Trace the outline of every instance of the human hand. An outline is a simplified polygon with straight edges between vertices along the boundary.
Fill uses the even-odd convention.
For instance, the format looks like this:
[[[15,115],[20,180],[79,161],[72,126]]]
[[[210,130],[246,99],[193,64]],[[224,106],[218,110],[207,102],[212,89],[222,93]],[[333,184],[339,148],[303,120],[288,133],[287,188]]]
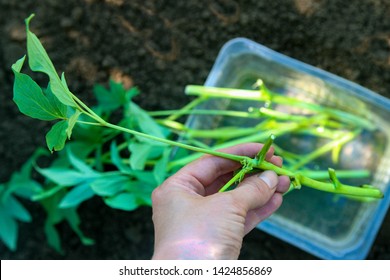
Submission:
[[[282,194],[288,190],[290,182],[287,176],[277,176],[275,172],[269,171],[246,177],[234,190],[218,193],[219,189],[232,177],[233,171],[241,167],[238,162],[214,156],[206,155],[182,168],[175,174],[166,180],[162,185],[155,189],[152,195],[153,219],[155,231],[155,247],[153,259],[237,259],[241,249],[243,237],[259,223],[278,209],[282,202]],[[248,156],[253,158],[262,148],[262,144],[248,143],[221,150],[226,153]],[[278,166],[282,166],[282,158],[273,155],[272,147],[266,155],[266,160]]]

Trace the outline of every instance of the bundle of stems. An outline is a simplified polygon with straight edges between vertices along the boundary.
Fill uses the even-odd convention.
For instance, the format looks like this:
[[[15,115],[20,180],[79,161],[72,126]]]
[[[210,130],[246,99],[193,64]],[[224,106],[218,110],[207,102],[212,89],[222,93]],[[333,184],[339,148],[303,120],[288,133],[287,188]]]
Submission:
[[[341,184],[338,178],[367,178],[371,173],[367,170],[340,170],[336,172],[332,167],[327,170],[309,170],[306,165],[326,155],[330,154],[335,163],[344,144],[356,139],[365,130],[372,131],[376,129],[375,123],[368,118],[341,110],[313,103],[304,102],[297,98],[276,93],[267,88],[262,80],[258,80],[255,84],[259,88],[251,90],[190,85],[186,87],[185,93],[198,97],[181,109],[149,112],[154,118],[167,116],[156,120],[158,123],[168,128],[173,132],[181,136],[181,140],[201,148],[216,150],[236,144],[248,142],[267,142],[260,154],[265,153],[277,136],[300,134],[311,136],[313,141],[326,139],[326,143],[307,154],[302,155],[291,152],[274,145],[277,154],[282,156],[285,161],[285,168],[279,168],[267,162],[259,155],[254,159],[249,159],[245,157],[235,157],[231,159],[240,161],[243,167],[236,174],[220,191],[224,191],[242,179],[245,174],[250,172],[254,169],[267,170],[273,170],[280,175],[288,175],[291,179],[291,189],[298,189],[303,185],[323,191],[354,196],[381,198],[383,195],[380,190],[368,185],[363,185],[359,188]],[[235,125],[223,127],[216,126],[209,129],[198,129],[182,123],[176,120],[185,115],[197,116],[202,115],[212,116],[207,120],[211,121],[222,118],[229,123],[246,123],[238,120],[239,118],[250,119],[250,123],[257,122],[256,126],[242,127]],[[242,102],[241,110],[211,109],[203,109],[210,104],[215,104],[216,99],[226,99],[232,102]],[[199,152],[171,161],[168,165],[169,169],[184,165],[201,156]],[[305,113],[300,114],[277,110],[277,105],[281,104],[295,112],[300,111]],[[244,102],[249,100],[258,105],[249,107]],[[211,147],[205,144],[210,142],[214,144]],[[328,178],[328,183],[322,182]]]
[[[369,170],[341,170],[335,171],[332,167],[325,170],[313,170],[307,167],[329,155],[335,163],[344,145],[355,140],[363,131],[375,131],[377,127],[367,114],[359,115],[327,106],[302,101],[298,98],[276,93],[267,88],[260,79],[253,90],[223,88],[189,85],[185,90],[187,94],[196,97],[181,109],[149,112],[142,109],[131,100],[138,94],[137,88],[124,89],[122,85],[111,81],[109,89],[96,85],[94,91],[98,104],[92,108],[79,99],[68,87],[64,72],[60,76],[38,38],[29,28],[33,14],[26,21],[27,54],[12,65],[14,76],[13,98],[21,113],[33,118],[54,123],[46,135],[46,143],[50,152],[58,151],[58,156],[47,168],[40,168],[37,163],[38,158],[47,154],[40,149],[5,183],[0,183],[0,215],[4,224],[0,229],[0,239],[13,251],[16,247],[18,231],[17,221],[31,222],[31,216],[17,198],[23,198],[41,204],[48,215],[44,226],[48,241],[56,250],[61,251],[60,236],[56,227],[59,222],[67,221],[84,245],[91,245],[95,241],[83,235],[77,210],[80,204],[97,195],[111,208],[131,211],[142,205],[151,205],[151,191],[179,168],[204,154],[208,154],[238,162],[242,165],[234,174],[229,182],[220,188],[220,192],[226,191],[244,178],[246,174],[268,170],[291,177],[291,191],[303,186],[365,200],[373,200],[384,197],[381,190],[370,185],[354,186],[341,183],[339,179],[370,178]],[[304,154],[286,148],[275,139],[290,139],[290,135],[306,136],[323,144],[314,150]],[[248,142],[261,142],[265,144],[254,158],[220,152],[221,148]],[[21,72],[27,59],[30,70],[47,74],[49,82],[46,87],[41,87],[28,75]],[[283,167],[276,166],[265,160],[265,155],[272,145],[285,162]],[[239,109],[217,109],[209,104],[240,103]],[[182,120],[189,115],[206,125],[200,127]],[[34,169],[42,176],[40,181],[35,180]],[[120,121],[112,121],[114,114],[117,118],[119,112]],[[282,107],[294,109],[289,111],[279,109]],[[221,120],[231,124],[223,126]],[[66,141],[71,138],[71,142],[65,147]],[[174,154],[172,147],[178,148]]]

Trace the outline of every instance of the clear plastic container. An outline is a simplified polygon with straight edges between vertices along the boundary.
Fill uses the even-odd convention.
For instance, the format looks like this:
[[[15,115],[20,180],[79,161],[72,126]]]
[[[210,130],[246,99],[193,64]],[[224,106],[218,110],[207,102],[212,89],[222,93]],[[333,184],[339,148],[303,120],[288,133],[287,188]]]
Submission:
[[[217,87],[248,88],[260,77],[268,87],[279,93],[294,96],[298,96],[304,100],[362,114],[370,113],[381,129],[373,132],[367,131],[360,137],[347,144],[341,152],[340,163],[331,166],[336,169],[370,169],[372,176],[368,179],[356,179],[342,182],[357,185],[365,183],[374,185],[384,192],[384,198],[376,202],[366,203],[304,187],[285,196],[283,206],[267,220],[258,225],[258,228],[323,259],[364,259],[367,255],[379,229],[390,203],[390,190],[389,186],[390,170],[390,131],[388,121],[390,117],[390,101],[379,95],[354,83],[276,52],[247,39],[239,38],[227,42],[222,49],[204,85]],[[227,119],[207,116],[192,116],[187,124],[193,128],[210,128],[232,124],[247,127],[255,124],[247,120],[231,118]],[[293,143],[302,149],[310,150],[321,144],[310,138],[291,136],[287,135],[277,139],[279,145]],[[247,102],[239,102],[220,99],[214,99],[203,105],[203,108],[238,109],[249,106]],[[324,158],[314,163],[318,167],[327,169],[332,163]]]

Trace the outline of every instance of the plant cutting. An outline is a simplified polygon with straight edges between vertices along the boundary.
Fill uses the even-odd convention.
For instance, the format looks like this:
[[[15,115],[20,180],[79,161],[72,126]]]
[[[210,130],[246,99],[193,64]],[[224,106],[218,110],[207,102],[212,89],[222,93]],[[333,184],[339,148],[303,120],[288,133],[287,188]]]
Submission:
[[[358,187],[342,184],[339,178],[347,175],[351,177],[367,177],[367,170],[336,172],[330,168],[327,175],[329,182],[325,182],[318,172],[300,168],[310,161],[331,151],[336,159],[341,146],[356,137],[362,129],[375,129],[370,121],[358,116],[334,109],[303,102],[271,92],[263,83],[258,82],[259,90],[239,92],[233,89],[210,88],[199,86],[187,86],[186,93],[200,95],[182,109],[147,113],[131,100],[139,92],[135,87],[127,91],[118,84],[111,82],[109,91],[99,85],[94,88],[99,105],[95,108],[89,107],[69,90],[64,73],[60,77],[39,40],[29,27],[33,15],[26,19],[28,64],[32,71],[45,73],[49,79],[48,85],[43,89],[29,76],[21,72],[27,56],[18,60],[12,67],[15,76],[14,89],[14,100],[22,114],[44,121],[56,121],[46,136],[47,146],[50,152],[59,152],[58,157],[49,168],[38,167],[37,157],[48,154],[41,151],[32,158],[14,180],[2,185],[2,214],[7,222],[8,231],[0,230],[2,240],[11,248],[15,248],[17,229],[15,220],[30,221],[27,210],[13,211],[20,204],[15,197],[19,196],[41,203],[48,213],[45,228],[49,243],[60,252],[60,237],[54,226],[64,220],[68,222],[84,244],[93,244],[93,240],[83,235],[79,227],[80,221],[77,214],[77,207],[84,201],[96,195],[101,197],[107,205],[113,208],[130,211],[141,205],[151,205],[150,196],[151,191],[178,168],[204,153],[240,162],[242,166],[220,191],[226,191],[246,175],[255,171],[272,170],[278,174],[289,176],[292,182],[291,189],[299,189],[302,185],[322,191],[363,198],[379,199],[383,196],[381,190],[369,185]],[[291,168],[279,167],[264,160],[266,153],[276,137],[293,132],[314,135],[318,135],[318,127],[323,128],[321,136],[331,140],[327,145],[301,158],[280,148],[275,148],[292,163]],[[302,107],[315,114],[302,116],[279,112],[267,106],[259,108],[248,108],[248,112],[219,110],[200,110],[195,108],[210,98],[246,99]],[[259,118],[259,125],[252,128],[221,127],[214,131],[193,129],[178,121],[180,117],[189,114],[204,114],[250,118]],[[248,141],[266,142],[255,158],[218,152],[220,148]],[[123,119],[116,124],[110,121],[112,113],[119,108],[123,108]],[[30,174],[33,167],[45,178],[43,185],[32,180]],[[172,158],[172,146],[195,152],[191,154],[178,153]],[[214,139],[216,144],[211,147],[201,142],[201,138]],[[71,142],[65,148],[65,142],[71,138]]]

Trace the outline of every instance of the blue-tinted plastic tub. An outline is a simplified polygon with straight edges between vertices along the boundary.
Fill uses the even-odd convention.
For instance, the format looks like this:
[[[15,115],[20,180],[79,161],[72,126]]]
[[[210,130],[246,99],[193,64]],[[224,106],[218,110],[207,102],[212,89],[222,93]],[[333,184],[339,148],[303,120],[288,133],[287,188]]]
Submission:
[[[273,90],[288,95],[299,96],[306,100],[354,112],[368,114],[373,117],[380,130],[375,132],[366,132],[363,136],[344,147],[341,153],[341,159],[334,169],[370,169],[372,177],[346,182],[357,185],[367,183],[377,186],[385,193],[384,198],[377,202],[364,203],[338,196],[306,188],[291,193],[286,196],[282,207],[272,216],[257,227],[322,259],[363,259],[367,256],[389,206],[390,200],[389,180],[390,176],[390,129],[388,123],[390,116],[390,100],[356,84],[317,68],[288,57],[247,39],[239,38],[230,41],[222,48],[205,84],[209,86],[241,88],[247,88],[260,78]],[[223,125],[233,120],[218,120],[203,116],[192,116],[189,123],[192,127]],[[234,103],[219,99],[209,101],[206,108],[235,109],[249,104]],[[236,118],[234,125],[249,126],[254,124]],[[315,163],[318,167],[327,169],[332,162],[323,161]],[[284,136],[280,141],[289,142],[289,137]]]

